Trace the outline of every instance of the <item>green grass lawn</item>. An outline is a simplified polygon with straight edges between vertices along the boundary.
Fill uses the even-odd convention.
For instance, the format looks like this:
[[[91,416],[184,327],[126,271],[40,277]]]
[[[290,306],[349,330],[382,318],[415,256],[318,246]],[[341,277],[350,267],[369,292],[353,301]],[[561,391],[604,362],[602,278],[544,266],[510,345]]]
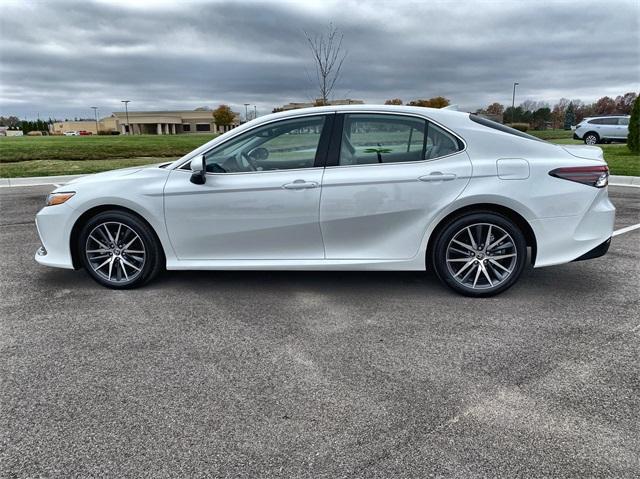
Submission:
[[[171,161],[177,159],[177,157],[154,158],[150,157],[143,157],[139,158],[95,160],[74,161],[54,160],[38,160],[4,163],[0,164],[0,177],[9,178],[66,175],[95,173],[110,170]]]
[[[41,160],[81,161],[92,160],[102,160],[118,158],[153,157],[180,157],[215,137],[213,134],[194,134],[192,135],[144,135],[126,136],[122,135],[114,136],[78,136],[10,137],[0,138],[0,163],[6,163]]]
[[[57,137],[0,137],[0,177],[20,177],[91,173],[126,167],[173,160],[189,152],[213,138],[214,134],[195,134],[191,135],[165,135]],[[603,149],[605,159],[609,165],[612,174],[640,176],[640,155],[632,154],[625,144],[598,145]],[[541,139],[560,144],[582,144],[582,141],[573,140],[571,131],[560,130],[528,131]]]

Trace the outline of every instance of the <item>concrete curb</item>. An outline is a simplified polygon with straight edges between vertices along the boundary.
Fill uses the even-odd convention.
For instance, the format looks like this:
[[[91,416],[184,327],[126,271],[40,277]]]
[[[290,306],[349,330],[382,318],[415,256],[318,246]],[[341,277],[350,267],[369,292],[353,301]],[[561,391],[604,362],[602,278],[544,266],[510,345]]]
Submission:
[[[8,178],[0,178],[0,187],[19,187],[30,186],[53,185],[60,185],[65,184],[72,180],[87,175],[64,175],[60,176],[32,177]]]
[[[613,186],[623,186],[640,187],[640,177],[634,176],[627,176],[611,175],[609,178],[609,184]]]
[[[87,175],[63,175],[61,176],[33,177],[9,178],[0,178],[0,187],[40,186],[41,185],[63,185],[74,179]],[[640,177],[636,176],[629,176],[611,175],[609,179],[609,184],[612,186],[617,186],[640,187]]]

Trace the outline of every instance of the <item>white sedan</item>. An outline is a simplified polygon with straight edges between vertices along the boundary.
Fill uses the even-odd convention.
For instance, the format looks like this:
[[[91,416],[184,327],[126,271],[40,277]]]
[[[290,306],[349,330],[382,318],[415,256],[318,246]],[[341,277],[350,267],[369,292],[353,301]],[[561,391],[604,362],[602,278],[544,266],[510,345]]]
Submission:
[[[54,190],[35,219],[42,243],[35,260],[44,265],[72,269],[84,268],[99,283],[110,288],[131,288],[148,282],[162,270],[260,270],[435,270],[439,278],[454,290],[470,296],[489,296],[505,290],[515,283],[529,259],[536,268],[597,257],[607,252],[613,229],[615,210],[607,195],[608,169],[599,147],[555,145],[474,115],[455,111],[403,106],[345,106],[296,110],[262,117],[224,134],[170,164],[125,169],[87,176]]]

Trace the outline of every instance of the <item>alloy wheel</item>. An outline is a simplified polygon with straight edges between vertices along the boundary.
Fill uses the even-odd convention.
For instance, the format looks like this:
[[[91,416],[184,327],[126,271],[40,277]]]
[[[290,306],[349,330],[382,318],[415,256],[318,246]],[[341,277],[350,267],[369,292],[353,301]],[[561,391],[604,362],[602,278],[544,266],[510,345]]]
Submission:
[[[585,139],[585,143],[588,145],[593,145],[597,144],[597,138],[593,135],[588,135]]]
[[[501,227],[490,223],[478,223],[463,227],[453,236],[446,249],[446,261],[447,267],[453,279],[463,286],[474,290],[478,290],[495,288],[504,283],[512,274],[516,268],[518,255],[515,243],[511,235]]]
[[[110,221],[101,223],[92,229],[87,238],[85,246],[85,252],[87,260],[93,271],[98,275],[109,282],[117,284],[128,283],[136,279],[142,272],[146,259],[146,253],[144,244],[141,238],[132,228],[121,222]]]

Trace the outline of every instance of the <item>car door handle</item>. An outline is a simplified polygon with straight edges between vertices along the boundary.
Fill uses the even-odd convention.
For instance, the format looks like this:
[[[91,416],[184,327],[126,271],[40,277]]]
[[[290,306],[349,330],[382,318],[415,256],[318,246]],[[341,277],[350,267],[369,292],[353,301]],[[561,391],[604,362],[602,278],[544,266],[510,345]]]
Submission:
[[[300,179],[293,182],[282,185],[282,188],[287,189],[294,190],[309,189],[318,187],[320,185],[316,182],[309,182]]]
[[[455,179],[458,175],[451,173],[433,172],[433,173],[419,177],[418,180],[424,182],[450,181]]]

